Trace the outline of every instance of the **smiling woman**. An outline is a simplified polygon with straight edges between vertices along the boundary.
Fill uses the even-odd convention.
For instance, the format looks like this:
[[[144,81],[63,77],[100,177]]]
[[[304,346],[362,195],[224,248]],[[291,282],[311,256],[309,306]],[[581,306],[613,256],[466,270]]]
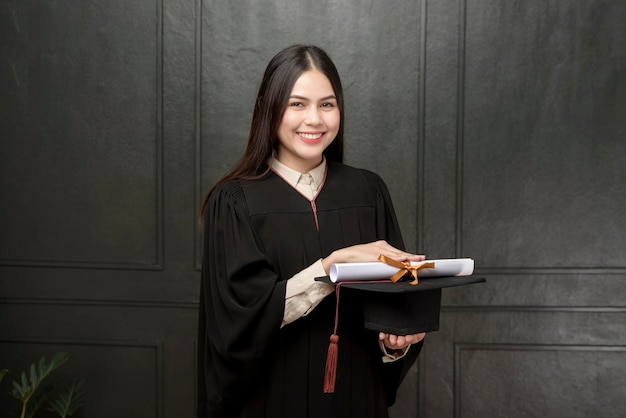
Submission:
[[[421,350],[424,334],[394,335],[365,329],[358,299],[348,292],[342,296],[340,333],[342,340],[335,380],[330,383],[325,377],[326,356],[335,320],[337,302],[333,286],[313,279],[327,274],[333,263],[376,261],[381,254],[399,261],[420,261],[425,257],[405,252],[403,241],[386,185],[377,174],[343,164],[343,92],[336,68],[325,52],[314,46],[295,45],[278,53],[268,64],[258,94],[246,150],[240,162],[210,190],[203,204],[204,244],[200,303],[198,363],[199,369],[198,417],[298,418],[386,418],[401,381]]]

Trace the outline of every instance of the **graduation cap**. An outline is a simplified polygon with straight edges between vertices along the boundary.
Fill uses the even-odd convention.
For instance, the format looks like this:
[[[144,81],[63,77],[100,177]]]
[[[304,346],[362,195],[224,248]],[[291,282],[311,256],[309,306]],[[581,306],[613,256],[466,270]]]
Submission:
[[[351,289],[351,293],[357,295],[361,301],[364,328],[400,336],[439,330],[439,323],[442,289],[485,282],[484,278],[472,276],[473,268],[473,259],[471,262],[470,275],[457,276],[444,274],[467,274],[467,269],[463,271],[450,270],[445,268],[436,272],[438,262],[449,266],[451,262],[460,260],[439,260],[417,263],[402,263],[382,257],[381,261],[395,267],[396,274],[391,274],[386,279],[352,280],[334,281],[329,276],[316,278],[316,280],[336,285],[337,315],[341,288]],[[337,327],[339,318],[336,314],[334,332],[330,339],[324,386],[324,393],[334,392],[338,343]]]

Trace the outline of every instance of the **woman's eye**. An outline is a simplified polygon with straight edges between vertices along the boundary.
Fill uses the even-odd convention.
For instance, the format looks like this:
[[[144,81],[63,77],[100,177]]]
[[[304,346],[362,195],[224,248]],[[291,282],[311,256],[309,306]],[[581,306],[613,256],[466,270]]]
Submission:
[[[301,107],[304,105],[300,102],[293,102],[289,104],[289,106],[294,107]]]
[[[324,103],[323,102],[322,107],[326,108],[330,108],[334,107],[334,103],[326,102],[328,103]]]

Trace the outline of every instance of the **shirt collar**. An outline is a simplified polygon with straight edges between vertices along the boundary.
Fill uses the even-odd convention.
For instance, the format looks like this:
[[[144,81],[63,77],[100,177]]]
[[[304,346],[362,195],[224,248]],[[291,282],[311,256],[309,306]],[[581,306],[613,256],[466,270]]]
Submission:
[[[302,174],[307,174],[296,171],[279,162],[276,158],[272,158],[271,163],[271,168],[288,182],[291,186],[295,187],[297,184]],[[314,181],[314,189],[317,191],[323,182],[326,169],[326,159],[324,155],[321,164],[314,168],[308,172],[312,177]]]

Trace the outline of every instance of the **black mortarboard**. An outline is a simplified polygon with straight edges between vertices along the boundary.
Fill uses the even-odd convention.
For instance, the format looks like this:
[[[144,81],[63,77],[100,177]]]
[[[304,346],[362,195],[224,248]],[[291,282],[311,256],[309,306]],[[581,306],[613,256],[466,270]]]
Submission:
[[[441,300],[441,289],[485,282],[484,278],[472,276],[420,278],[417,284],[411,284],[408,280],[394,283],[388,280],[382,281],[339,282],[340,288],[357,290],[361,301],[363,312],[364,326],[369,329],[397,335],[408,335],[423,332],[430,332],[439,330],[439,319]],[[328,283],[332,283],[328,277],[322,277],[315,279]]]
[[[386,280],[364,281],[346,281],[335,283],[336,287],[337,305],[339,301],[339,294],[340,288],[350,289],[361,298],[364,324],[365,328],[400,336],[439,330],[439,321],[441,301],[441,289],[485,282],[485,278],[470,276],[457,276],[422,278],[412,281],[396,281]],[[335,318],[335,332],[331,337],[327,361],[324,388],[325,393],[334,392],[334,379],[336,368],[336,361],[338,336],[336,335],[338,318]],[[329,276],[316,278],[316,280],[333,284]]]

